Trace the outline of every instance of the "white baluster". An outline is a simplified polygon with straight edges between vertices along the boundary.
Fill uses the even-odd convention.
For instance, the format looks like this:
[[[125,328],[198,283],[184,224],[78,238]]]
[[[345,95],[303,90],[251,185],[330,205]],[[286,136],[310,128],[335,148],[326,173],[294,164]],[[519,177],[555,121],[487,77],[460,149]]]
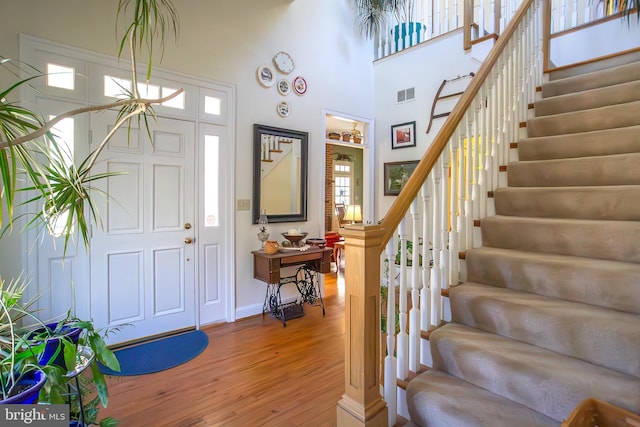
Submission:
[[[450,176],[451,181],[450,190],[451,194],[450,201],[450,210],[449,252],[449,274],[450,280],[447,284],[457,283],[458,273],[457,264],[457,256],[461,238],[464,234],[461,228],[464,223],[464,174],[465,170],[464,159],[465,142],[464,119],[453,134],[450,143],[452,147],[450,165],[451,171]]]
[[[479,91],[475,98],[472,112],[471,143],[471,152],[466,155],[469,160],[466,204],[466,230],[465,247],[460,249],[465,251],[473,247],[473,221],[478,218],[479,206],[479,183],[478,170],[480,143],[481,138],[478,121],[478,116],[481,108],[480,103],[482,96],[482,91]]]
[[[454,0],[453,21],[453,28],[455,29],[459,28],[459,2],[458,0]]]
[[[449,161],[450,147],[448,147],[443,151],[442,158],[442,167],[443,171],[442,175],[440,193],[441,191],[441,198],[440,213],[441,219],[440,223],[441,243],[442,245],[440,253],[441,278],[441,287],[444,289],[448,289],[450,282],[449,262],[448,261],[451,242],[448,242],[448,225],[447,227],[448,209],[447,196],[450,180],[448,171],[449,169]]]
[[[409,314],[409,368],[413,373],[418,372],[420,363],[420,345],[421,333],[420,322],[420,304],[419,297],[422,286],[421,277],[419,271],[421,269],[420,260],[421,256],[420,233],[419,234],[420,218],[419,207],[417,198],[415,198],[410,207],[410,212],[412,223],[412,241],[411,284],[411,300],[412,304]]]
[[[450,5],[449,1],[445,1],[444,16],[444,28],[443,30],[445,33],[450,31],[450,22],[451,18],[450,11]]]
[[[405,224],[405,219],[403,218],[398,229],[399,233],[400,251],[400,279],[398,308],[400,329],[397,338],[397,349],[398,367],[397,374],[399,379],[406,379],[408,376],[408,354],[409,350],[408,346],[407,317],[407,270],[406,266],[407,262],[407,256]]]
[[[427,331],[430,327],[429,319],[430,301],[430,282],[432,251],[431,225],[429,220],[430,208],[430,194],[429,190],[431,183],[431,176],[429,176],[422,185],[422,197],[423,205],[422,210],[423,214],[422,237],[423,244],[422,245],[422,284],[420,296],[420,329]]]
[[[440,230],[441,217],[440,216],[440,204],[447,202],[442,199],[441,191],[442,160],[438,159],[432,172],[433,198],[432,209],[433,213],[432,216],[433,264],[430,277],[430,291],[431,297],[430,322],[431,326],[438,326],[441,318],[440,292],[442,280],[441,280],[440,253],[442,249],[442,240]]]
[[[394,425],[397,412],[397,373],[397,360],[395,356],[395,323],[396,313],[395,290],[395,249],[394,240],[392,237],[387,244],[386,248],[387,268],[388,277],[387,282],[387,305],[386,310],[387,318],[386,331],[387,329],[386,346],[386,354],[384,360],[384,399],[388,408],[388,423],[390,426]]]

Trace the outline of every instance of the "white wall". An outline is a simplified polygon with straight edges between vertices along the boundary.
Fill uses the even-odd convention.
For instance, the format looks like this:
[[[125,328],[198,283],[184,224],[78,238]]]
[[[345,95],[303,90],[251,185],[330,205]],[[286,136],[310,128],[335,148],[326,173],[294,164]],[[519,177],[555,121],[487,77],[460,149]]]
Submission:
[[[586,27],[580,30],[569,32],[558,37],[550,39],[550,61],[554,67],[575,63],[602,56],[638,47],[639,43],[638,35],[640,28],[636,14],[628,18],[615,19],[599,25]]]
[[[378,173],[376,179],[377,204],[376,209],[376,221],[382,219],[395,199],[395,196],[383,196],[383,164],[387,162],[419,160],[431,144],[446,118],[435,119],[428,135],[426,131],[429,123],[432,104],[442,80],[448,80],[477,71],[490,46],[484,44],[467,53],[463,49],[463,37],[461,29],[446,35],[377,61],[374,65],[375,73],[375,103],[376,166]],[[391,125],[416,121],[416,146],[391,150]],[[397,104],[396,91],[415,86],[415,100]],[[450,93],[461,90],[459,84],[467,85],[471,80],[462,78],[457,83],[447,84],[442,94]],[[451,111],[446,109],[442,110],[439,103],[435,112]],[[452,90],[452,86],[458,86],[457,90]]]
[[[349,0],[320,1],[316,0],[173,0],[181,20],[181,31],[177,45],[169,42],[160,67],[235,85],[237,89],[235,182],[234,205],[236,199],[252,199],[252,125],[257,123],[309,132],[308,222],[304,223],[269,225],[270,231],[275,236],[289,228],[299,227],[313,237],[319,234],[322,220],[323,202],[320,197],[323,186],[324,163],[323,107],[367,118],[373,117],[373,51],[354,26],[354,17]],[[22,32],[62,43],[112,55],[116,55],[118,41],[114,30],[117,2],[77,0],[1,0],[0,7],[3,23],[0,27],[0,56],[18,58],[18,34]],[[235,222],[236,260],[236,305],[239,315],[248,314],[261,307],[264,296],[264,284],[253,279],[251,251],[260,247],[256,235],[258,227],[251,224],[251,210],[236,212]],[[286,119],[276,114],[276,102],[282,99],[274,87],[265,90],[256,80],[256,69],[260,64],[270,63],[274,54],[281,50],[289,53],[294,59],[296,68],[292,75],[302,75],[309,85],[306,96],[287,95],[292,111]],[[3,240],[0,250],[3,274],[9,265],[19,265],[21,251],[16,249],[17,243]],[[0,87],[6,87],[6,76],[0,76]]]

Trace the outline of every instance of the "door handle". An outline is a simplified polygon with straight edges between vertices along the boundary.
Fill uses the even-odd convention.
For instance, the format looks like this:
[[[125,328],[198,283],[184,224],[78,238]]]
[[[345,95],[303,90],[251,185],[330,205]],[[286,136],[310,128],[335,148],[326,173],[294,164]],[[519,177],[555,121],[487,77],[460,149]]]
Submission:
[[[184,239],[184,243],[187,244],[191,244],[193,241],[193,239],[189,237],[187,237]]]

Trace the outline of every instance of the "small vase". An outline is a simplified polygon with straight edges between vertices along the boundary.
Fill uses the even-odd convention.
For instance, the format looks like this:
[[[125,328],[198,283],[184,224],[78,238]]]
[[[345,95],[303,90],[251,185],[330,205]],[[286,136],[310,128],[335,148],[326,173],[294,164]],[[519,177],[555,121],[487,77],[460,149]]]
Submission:
[[[264,252],[267,254],[274,254],[278,252],[278,242],[274,240],[267,240],[264,248]]]

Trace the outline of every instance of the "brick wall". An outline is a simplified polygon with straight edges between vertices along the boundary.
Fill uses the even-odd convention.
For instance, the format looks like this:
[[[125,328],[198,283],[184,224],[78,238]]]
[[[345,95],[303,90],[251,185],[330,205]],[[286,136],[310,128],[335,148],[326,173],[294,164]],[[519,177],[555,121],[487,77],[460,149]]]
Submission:
[[[325,177],[325,207],[324,211],[325,215],[324,222],[325,220],[325,230],[328,231],[332,230],[332,224],[334,212],[333,209],[333,170],[332,166],[333,160],[333,144],[325,144],[326,150]]]

